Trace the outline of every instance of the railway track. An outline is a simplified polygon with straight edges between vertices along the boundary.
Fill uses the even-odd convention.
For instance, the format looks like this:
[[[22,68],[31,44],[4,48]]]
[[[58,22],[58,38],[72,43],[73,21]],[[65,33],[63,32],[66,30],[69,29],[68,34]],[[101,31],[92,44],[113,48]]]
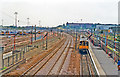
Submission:
[[[66,60],[67,55],[68,57],[69,48],[71,45],[72,44],[71,40],[72,42],[71,38],[66,48],[60,57],[51,70],[48,74],[49,75],[59,75],[62,68]]]
[[[30,35],[28,36],[24,36],[18,37],[18,35],[15,39],[15,47],[17,48],[21,48],[25,46],[30,44],[31,40],[31,36]],[[10,39],[12,38],[8,39],[6,39],[2,40],[2,44],[4,47],[5,48],[4,53],[5,53],[9,52],[13,50],[13,46],[12,46],[14,42],[13,43],[14,39],[15,38]],[[38,39],[35,41],[33,39],[33,43],[35,43],[42,40]],[[41,37],[39,36],[41,35],[42,38],[42,35],[40,34],[38,35],[37,36],[37,37]],[[51,39],[51,36],[50,37]],[[33,36],[33,38],[34,38],[34,37]],[[5,46],[5,44],[6,44],[6,45]]]
[[[68,71],[69,66],[70,62],[70,58],[73,50],[73,43],[74,45],[73,38],[71,44],[71,49],[69,49],[69,51],[65,59],[63,66],[60,71],[59,75],[70,75],[70,73]]]
[[[40,60],[30,68],[21,75],[21,77],[25,75],[37,76],[38,75],[47,75],[54,74],[52,73],[53,69],[55,70],[57,68],[55,68],[53,67],[58,67],[58,65],[60,65],[59,66],[57,73],[54,73],[57,74],[58,74],[58,72],[60,72],[62,66],[66,57],[67,53],[71,43],[71,39],[67,39],[70,37],[67,36],[67,38],[66,42],[59,47],[58,47],[54,50],[51,52],[46,56]],[[61,64],[57,64],[59,63]],[[64,54],[66,55],[63,55]]]
[[[82,77],[84,76],[93,77],[97,76],[97,73],[92,61],[91,57],[90,56],[89,52],[88,50],[86,55],[81,55],[81,64],[80,62],[81,67],[80,65],[81,69],[80,67]]]
[[[91,75],[90,70],[90,68],[88,62],[87,55],[81,55],[81,75],[83,76],[87,75]]]
[[[49,53],[58,47],[62,46],[63,43],[65,42],[66,39],[64,38],[60,40],[55,42],[55,39],[54,42],[53,41],[50,42],[51,44],[55,44],[53,46],[50,46],[48,45],[48,47],[49,49],[48,50],[45,50],[45,52],[43,52],[44,50],[43,51],[39,49],[39,50],[38,49],[33,51],[33,53],[30,52],[30,53],[28,52],[27,55],[25,55],[25,60],[26,60],[26,58],[28,58],[29,56],[33,56],[33,57],[31,57],[29,58],[30,60],[27,60],[27,63],[23,64],[23,65],[20,65],[20,67],[19,66],[16,68],[17,70],[14,70],[12,72],[9,72],[9,71],[11,71],[11,69],[9,70],[9,68],[8,69],[9,71],[6,72],[6,71],[4,75],[8,76],[7,75],[22,75],[22,73],[28,69],[29,68],[34,65],[33,64],[34,64],[43,57],[50,53]],[[33,55],[35,55],[34,53],[40,54],[39,55],[36,55],[36,57],[33,56]],[[12,68],[14,68],[14,65],[16,66],[16,63],[12,66]],[[8,63],[5,63],[6,64],[6,67]],[[4,60],[7,61],[7,60]],[[11,62],[9,61],[11,63],[12,61]],[[38,52],[40,52],[38,53]],[[26,66],[24,67],[24,66]],[[23,70],[23,69],[25,69]],[[49,43],[48,43],[49,44]],[[29,54],[28,53],[29,53]],[[11,60],[11,59],[10,60]],[[16,60],[15,60],[16,61]],[[19,61],[18,61],[19,62]],[[11,67],[10,67],[11,68]],[[9,73],[8,73],[9,72]]]
[[[36,73],[36,77],[38,75],[49,75],[52,70],[54,70],[54,68],[52,68],[57,66],[55,66],[58,61],[59,61],[62,56],[63,53],[64,55],[65,50],[68,49],[70,42],[70,40],[67,40],[67,41],[62,48],[57,51],[57,52],[47,63],[40,71]],[[61,70],[56,68],[56,73],[54,75],[58,72],[60,71],[58,70]],[[62,66],[62,65],[61,64],[61,66]]]

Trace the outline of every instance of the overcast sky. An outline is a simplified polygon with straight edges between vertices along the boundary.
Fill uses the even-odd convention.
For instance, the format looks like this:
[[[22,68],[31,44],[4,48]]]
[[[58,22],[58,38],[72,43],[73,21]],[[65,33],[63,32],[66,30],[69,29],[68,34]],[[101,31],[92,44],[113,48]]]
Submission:
[[[63,24],[67,22],[82,22],[99,23],[118,23],[118,1],[120,0],[0,0],[0,25],[2,22],[1,23],[2,18],[4,20],[3,24],[6,25],[10,25],[14,24],[14,21],[15,17],[14,12],[18,12],[19,25],[26,25],[27,23],[27,19],[29,16],[30,20],[30,25],[37,25],[39,24],[39,20],[41,21],[41,25],[44,26],[50,27],[51,26],[57,26],[61,24]],[[80,20],[82,19],[83,21]]]

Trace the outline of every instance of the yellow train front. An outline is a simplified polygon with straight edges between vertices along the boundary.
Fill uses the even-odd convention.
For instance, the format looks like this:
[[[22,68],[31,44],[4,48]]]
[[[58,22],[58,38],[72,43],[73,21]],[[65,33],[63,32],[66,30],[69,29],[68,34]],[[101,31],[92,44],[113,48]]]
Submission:
[[[80,41],[79,46],[78,50],[79,48],[79,53],[82,54],[87,54],[89,47],[89,43],[86,39],[85,42],[84,40]]]

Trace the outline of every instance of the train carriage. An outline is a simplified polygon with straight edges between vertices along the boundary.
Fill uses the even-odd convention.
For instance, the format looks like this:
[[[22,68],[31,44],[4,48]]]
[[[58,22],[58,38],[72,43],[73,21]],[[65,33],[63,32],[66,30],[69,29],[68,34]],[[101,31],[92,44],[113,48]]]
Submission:
[[[8,35],[9,33],[9,31],[6,31],[5,34]]]
[[[0,35],[4,35],[4,31],[2,31],[1,30]]]
[[[23,35],[26,35],[27,34],[24,30],[23,33]]]

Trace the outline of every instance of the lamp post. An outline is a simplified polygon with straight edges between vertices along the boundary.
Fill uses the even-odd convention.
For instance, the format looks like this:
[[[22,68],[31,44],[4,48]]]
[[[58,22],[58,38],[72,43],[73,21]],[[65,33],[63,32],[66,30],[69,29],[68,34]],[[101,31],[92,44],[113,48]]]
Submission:
[[[15,14],[15,25],[17,28],[17,16],[18,12],[13,13]],[[16,30],[15,28],[15,32],[16,34]]]
[[[15,25],[17,28],[17,16],[18,12],[13,13],[15,14]]]

